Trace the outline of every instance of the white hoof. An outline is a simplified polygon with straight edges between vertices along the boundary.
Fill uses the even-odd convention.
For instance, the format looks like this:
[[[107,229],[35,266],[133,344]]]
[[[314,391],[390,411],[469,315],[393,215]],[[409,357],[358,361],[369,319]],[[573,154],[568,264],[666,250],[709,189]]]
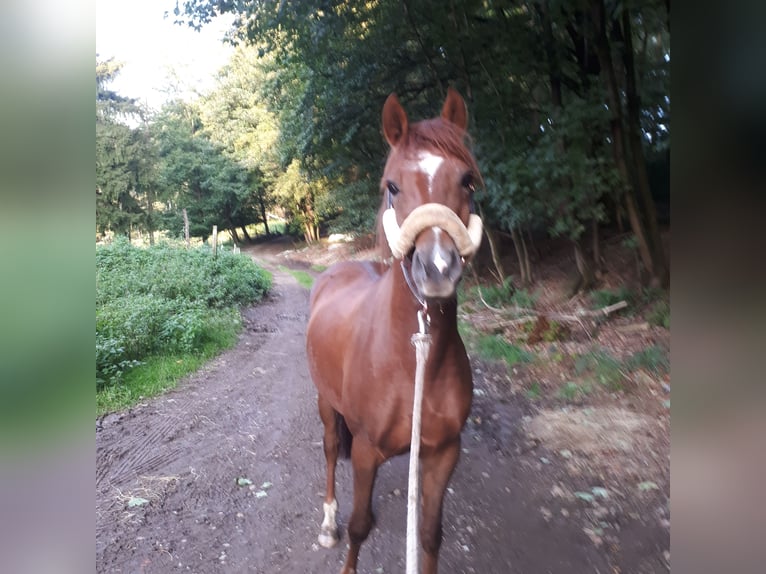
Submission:
[[[329,532],[323,530],[318,537],[318,541],[321,546],[325,548],[332,548],[338,543],[339,539],[336,533]]]
[[[338,505],[336,500],[334,500],[330,503],[324,503],[323,507],[324,513],[324,518],[321,526],[320,533],[318,537],[318,541],[321,546],[327,548],[331,548],[335,546],[339,540],[337,527],[336,516]]]

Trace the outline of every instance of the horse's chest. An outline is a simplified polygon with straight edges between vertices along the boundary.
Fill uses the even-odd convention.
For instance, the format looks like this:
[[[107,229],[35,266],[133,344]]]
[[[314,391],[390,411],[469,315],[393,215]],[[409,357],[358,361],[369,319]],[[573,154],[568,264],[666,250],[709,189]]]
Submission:
[[[359,421],[369,441],[388,457],[409,451],[412,431],[412,411],[413,403],[411,394],[405,398],[388,403],[382,402],[377,410]],[[464,407],[457,404],[460,397],[454,397],[454,401],[445,401],[443,395],[437,400],[425,396],[421,413],[421,444],[426,448],[436,449],[445,444],[453,442],[459,435],[465,422],[470,404]]]

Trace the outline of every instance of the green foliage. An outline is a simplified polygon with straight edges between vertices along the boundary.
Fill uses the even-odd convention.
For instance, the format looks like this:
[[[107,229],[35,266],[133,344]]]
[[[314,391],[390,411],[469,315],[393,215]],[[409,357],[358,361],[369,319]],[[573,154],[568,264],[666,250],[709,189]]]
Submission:
[[[272,278],[245,256],[220,252],[215,258],[207,248],[190,250],[161,245],[139,250],[120,238],[111,245],[96,248],[96,290],[97,388],[120,383],[126,371],[153,354],[189,354],[198,351],[216,339],[221,332],[234,332],[239,328],[240,320],[237,306],[259,300],[270,288]]]
[[[97,388],[102,387],[108,384],[117,384],[121,382],[124,373],[130,369],[143,363],[136,360],[130,360],[126,358],[126,352],[119,339],[106,337],[97,331],[96,338],[96,378]]]
[[[284,267],[280,267],[280,270],[291,274],[301,286],[307,289],[311,289],[313,285],[314,281],[314,277],[306,271],[300,270],[292,270]]]
[[[578,384],[578,383],[572,381],[568,381],[559,388],[557,392],[557,398],[570,402],[583,397],[591,392],[591,386],[587,383]]]
[[[642,303],[650,306],[647,318],[648,322],[652,325],[661,326],[670,330],[670,305],[668,293],[661,289],[646,287],[642,289],[641,297]]]
[[[666,351],[661,347],[655,345],[638,351],[622,362],[603,349],[596,348],[585,354],[576,357],[574,366],[576,375],[593,381],[613,391],[621,390],[628,374],[641,368],[659,375],[669,370],[669,359]]]
[[[556,321],[551,320],[547,329],[543,332],[542,337],[543,341],[548,343],[560,340],[564,337],[565,330],[562,324]]]
[[[481,296],[487,304],[494,307],[498,307],[506,305],[511,302],[514,295],[513,278],[510,276],[506,277],[501,285],[492,284],[487,286],[476,285],[477,297]]]
[[[510,343],[500,336],[494,335],[480,335],[477,342],[477,346],[479,354],[486,359],[495,360],[503,360],[509,367],[519,363],[531,361],[533,357],[527,352],[517,346]]]
[[[653,345],[636,352],[625,361],[626,368],[631,371],[642,369],[658,374],[664,373],[668,371],[670,366],[669,358],[665,349],[657,345]]]
[[[397,92],[412,120],[435,116],[448,82],[469,97],[470,127],[486,186],[476,195],[489,225],[505,231],[533,227],[573,240],[581,238],[593,220],[603,221],[628,187],[617,174],[612,147],[612,111],[605,106],[604,71],[593,42],[596,12],[585,6],[560,3],[504,5],[462,0],[445,7],[439,2],[299,2],[286,9],[283,2],[219,2],[215,0],[183,0],[175,10],[177,21],[199,28],[220,13],[233,15],[231,38],[241,41],[233,57],[219,75],[217,88],[191,106],[151,119],[156,144],[141,152],[146,166],[161,148],[158,170],[145,170],[168,206],[161,222],[179,233],[178,212],[186,206],[197,234],[215,224],[221,228],[261,221],[265,210],[278,206],[286,215],[290,229],[313,240],[320,225],[332,231],[369,231],[375,222],[381,166],[387,147],[380,134],[380,109],[388,93]],[[667,10],[663,3],[607,3],[606,37],[615,61],[625,61],[624,13],[632,27],[639,121],[649,157],[666,157],[669,146],[669,36]],[[150,217],[146,209],[149,191],[127,181],[119,160],[108,179],[111,226],[127,229]],[[112,66],[97,71],[101,86],[117,72]],[[618,85],[626,89],[626,65],[616,67]],[[659,183],[667,179],[665,172],[659,172]]]
[[[670,306],[668,301],[664,300],[657,302],[652,308],[648,316],[648,322],[653,325],[664,327],[666,329],[670,329]]]
[[[542,392],[540,384],[537,382],[533,382],[530,386],[525,393],[528,399],[533,400],[540,399]]]
[[[219,330],[211,329],[209,342],[198,351],[189,353],[152,355],[125,374],[120,384],[104,385],[97,393],[96,398],[97,414],[120,410],[133,404],[140,399],[153,396],[175,387],[180,378],[195,371],[222,349],[230,347],[236,342],[237,332],[229,327]]]
[[[597,348],[588,353],[578,356],[575,361],[575,373],[578,375],[587,375],[598,383],[606,387],[611,390],[620,390],[624,381],[625,369],[621,362],[605,350]]]
[[[561,340],[565,337],[567,331],[564,325],[554,320],[546,321],[547,326],[544,331],[538,333],[540,341],[550,343]],[[538,321],[533,318],[522,325],[521,329],[522,334],[519,339],[525,342],[530,342],[530,336],[538,327]],[[556,362],[556,357],[560,361],[561,353],[552,354],[552,359]]]
[[[517,289],[511,297],[510,302],[516,307],[523,309],[534,309],[538,298],[537,293],[530,293],[524,289]]]
[[[590,293],[591,304],[594,309],[598,309],[612,305],[621,301],[626,301],[630,305],[635,301],[635,295],[627,286],[623,286],[616,290],[597,290]]]

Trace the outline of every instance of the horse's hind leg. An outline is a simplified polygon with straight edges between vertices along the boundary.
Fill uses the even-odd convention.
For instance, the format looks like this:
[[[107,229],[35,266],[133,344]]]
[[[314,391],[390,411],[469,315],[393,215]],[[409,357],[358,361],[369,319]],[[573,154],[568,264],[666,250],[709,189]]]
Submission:
[[[442,539],[442,510],[444,494],[451,476],[459,458],[460,446],[460,441],[458,440],[435,452],[421,457],[422,469],[422,516],[420,528],[421,545],[424,551],[423,574],[436,574],[438,569],[438,557]]]
[[[352,443],[351,454],[353,468],[354,490],[353,510],[348,524],[349,548],[347,559],[340,574],[355,574],[360,547],[369,534],[373,524],[373,515],[371,507],[371,500],[377,469],[384,460],[382,456],[365,440],[360,440],[357,436]]]
[[[318,540],[321,546],[328,548],[335,546],[339,540],[336,517],[338,505],[335,495],[335,473],[339,449],[339,439],[337,414],[330,404],[319,395],[318,400],[319,413],[324,426],[324,433],[323,442],[326,461],[326,494],[323,506],[324,516]]]

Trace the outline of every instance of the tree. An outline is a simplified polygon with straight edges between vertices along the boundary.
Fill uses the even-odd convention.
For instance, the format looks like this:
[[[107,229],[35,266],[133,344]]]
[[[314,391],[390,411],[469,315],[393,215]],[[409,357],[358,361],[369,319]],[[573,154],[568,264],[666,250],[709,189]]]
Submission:
[[[257,57],[257,51],[240,47],[235,53],[228,65],[220,71],[217,88],[199,101],[198,105],[205,132],[213,142],[222,147],[227,157],[241,166],[247,173],[248,194],[241,198],[244,205],[239,219],[250,218],[240,226],[247,238],[246,224],[260,219],[269,234],[267,211],[274,202],[271,189],[280,172],[280,155],[279,151],[280,131],[276,117],[266,104],[264,87],[268,80],[268,70]]]
[[[117,75],[123,65],[111,59],[104,61],[97,60],[96,65],[96,220],[98,233],[112,232],[129,235],[134,227],[145,228],[147,223],[143,199],[138,188],[142,165],[140,159],[144,141],[137,132],[126,124],[126,120],[141,118],[142,111],[132,99],[121,96],[107,87]]]
[[[386,95],[395,90],[415,117],[432,116],[432,102],[441,100],[448,84],[464,93],[473,119],[470,128],[486,186],[478,197],[488,227],[513,237],[523,281],[533,278],[527,238],[533,229],[569,239],[585,287],[600,263],[599,228],[628,216],[650,280],[660,283],[666,274],[646,157],[666,157],[669,147],[668,3],[597,0],[571,3],[552,0],[497,2],[454,0],[450,2],[398,0],[364,3],[332,0],[318,4],[269,1],[245,4],[190,0],[178,4],[177,20],[197,28],[221,11],[236,15],[231,37],[252,47],[262,71],[254,86],[280,134],[277,153],[283,199],[303,190],[309,200],[290,209],[312,209],[301,216],[340,225],[345,220],[363,221],[359,213],[374,212],[378,200],[378,179],[385,150],[379,131],[379,112]],[[491,241],[494,250],[503,249],[499,242]]]

